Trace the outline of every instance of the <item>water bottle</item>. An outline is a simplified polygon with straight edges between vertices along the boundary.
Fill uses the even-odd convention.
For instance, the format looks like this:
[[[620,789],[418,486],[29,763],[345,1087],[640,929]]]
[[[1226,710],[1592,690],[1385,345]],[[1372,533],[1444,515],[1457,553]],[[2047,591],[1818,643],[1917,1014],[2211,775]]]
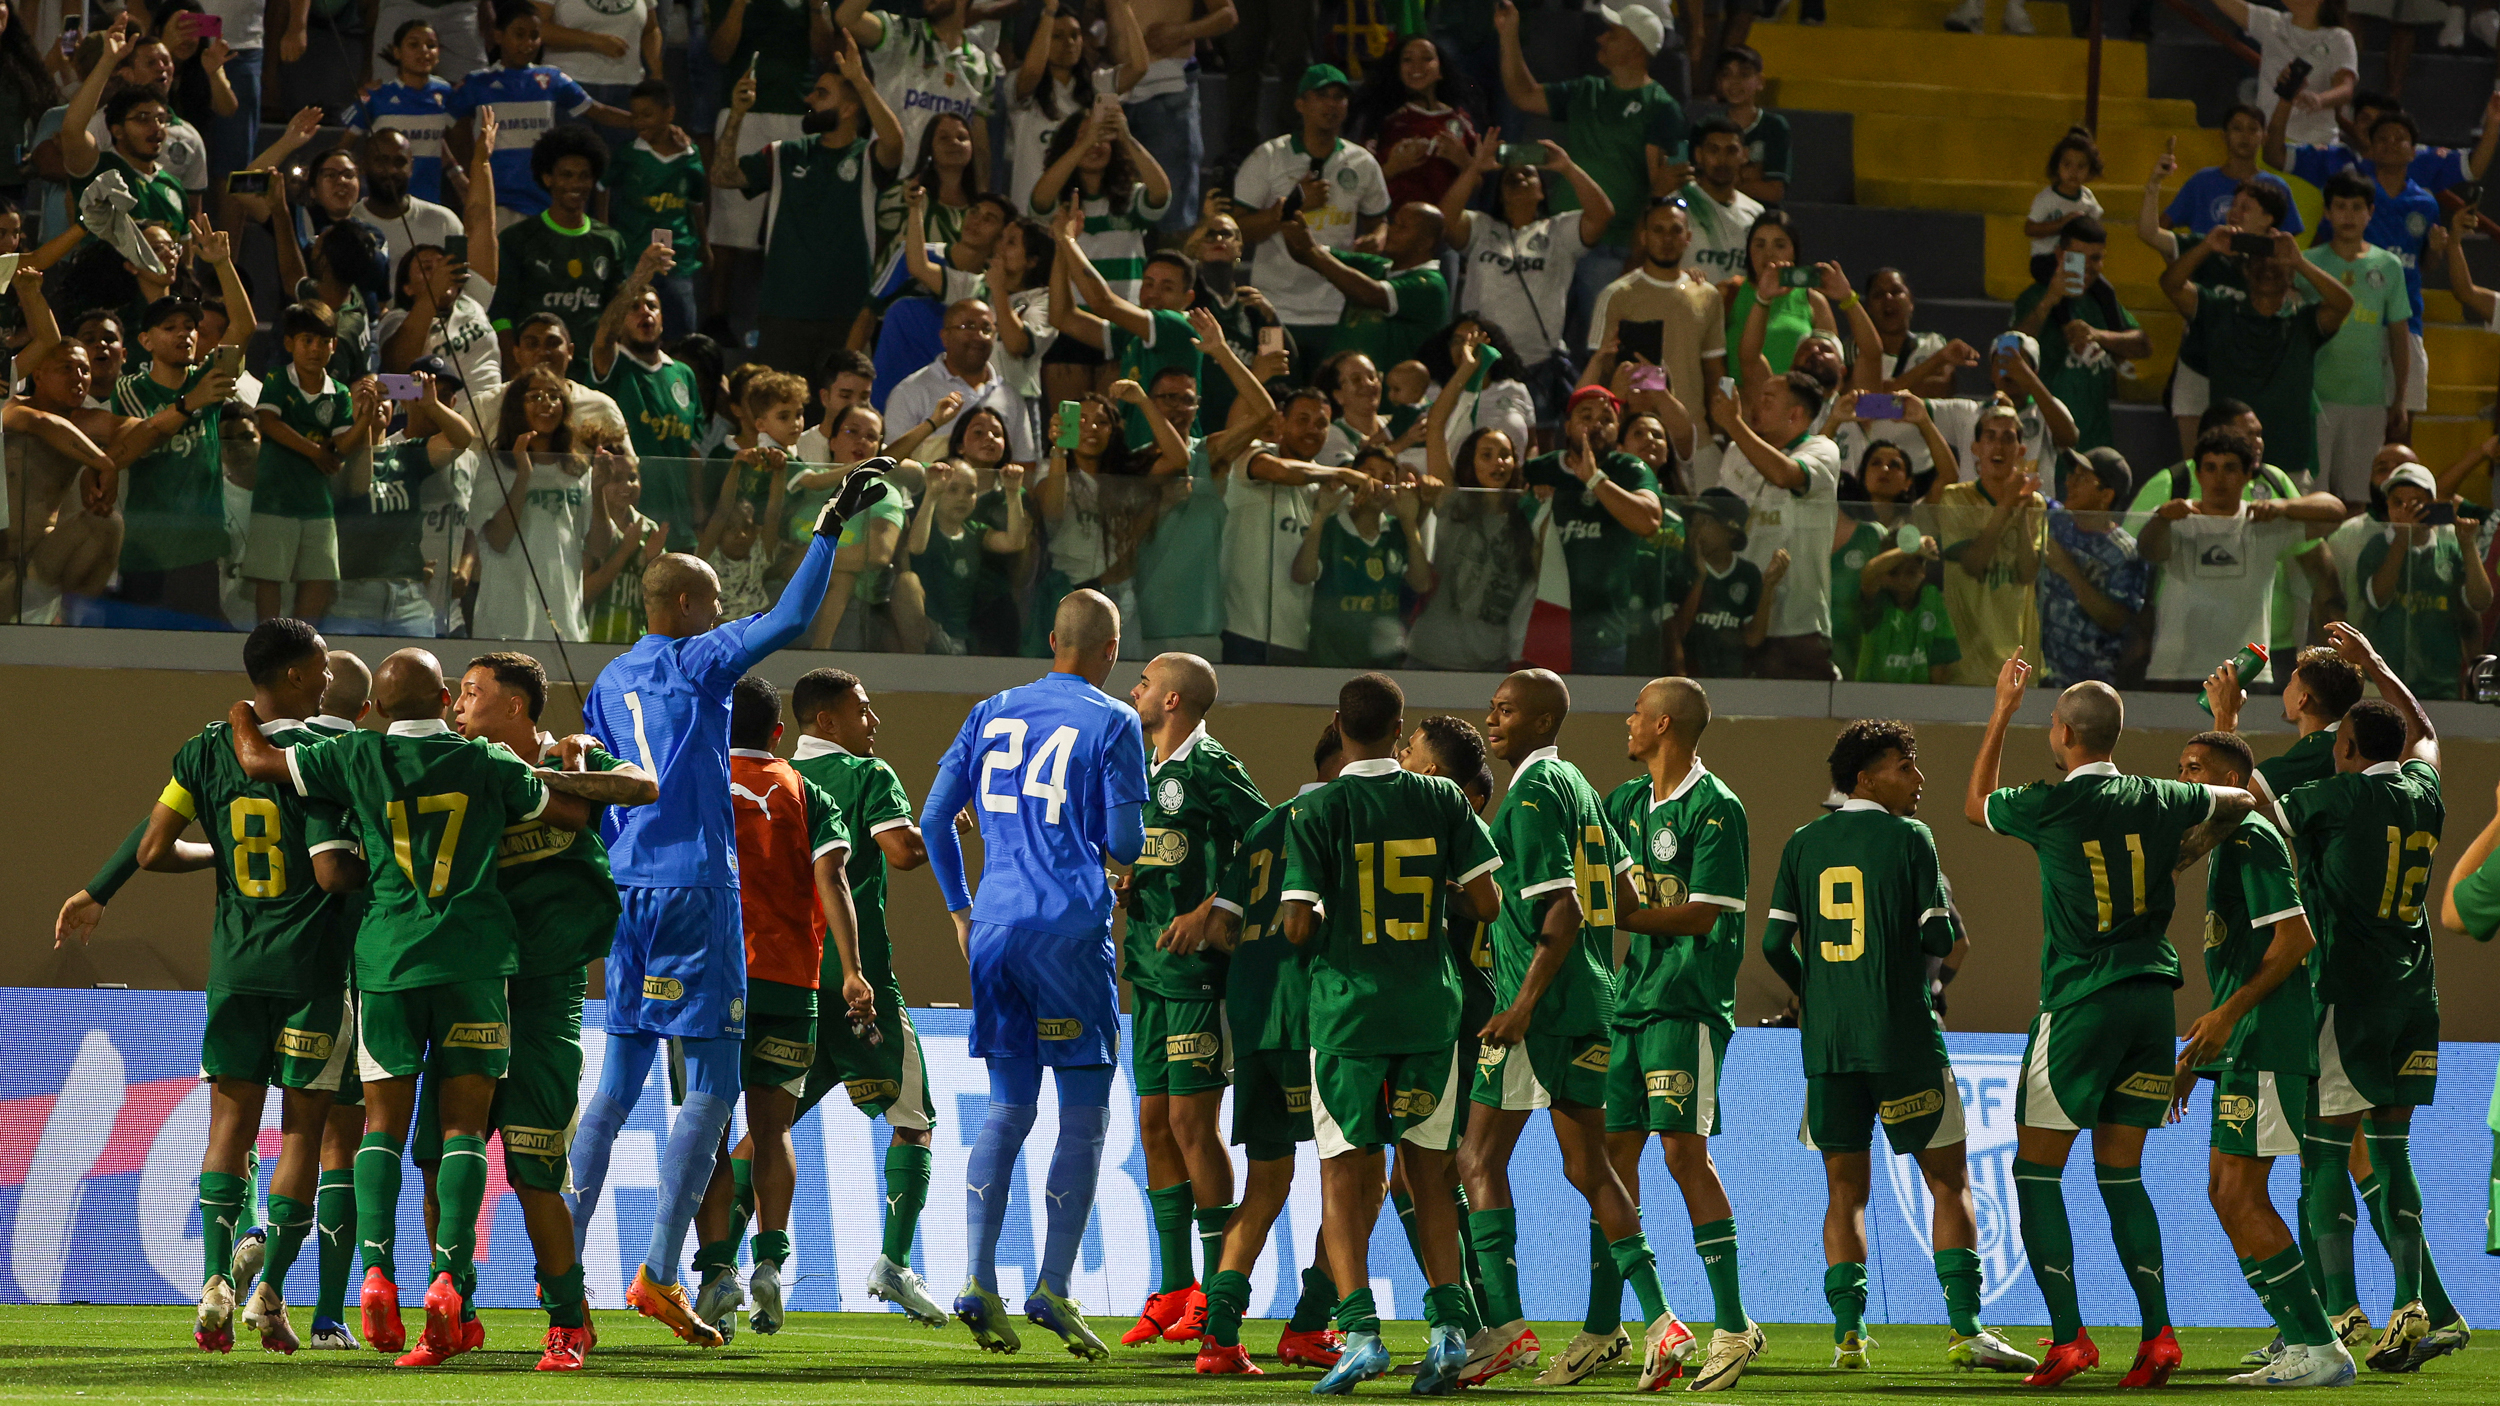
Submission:
[[[2235,667],[2238,683],[2244,691],[2257,673],[2267,665],[2269,656],[2264,646],[2253,642],[2245,645],[2230,661]],[[2197,705],[2210,716],[2212,709],[2210,701],[2200,688],[2196,696]]]

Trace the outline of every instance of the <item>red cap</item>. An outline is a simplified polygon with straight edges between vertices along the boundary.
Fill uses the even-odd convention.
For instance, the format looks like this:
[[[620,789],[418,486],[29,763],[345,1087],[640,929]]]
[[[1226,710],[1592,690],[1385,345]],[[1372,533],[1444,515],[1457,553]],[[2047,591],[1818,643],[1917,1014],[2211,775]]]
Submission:
[[[1566,406],[1566,416],[1586,399],[1601,398],[1620,414],[1623,407],[1620,399],[1607,387],[1600,385],[1589,385],[1576,389],[1568,399]]]

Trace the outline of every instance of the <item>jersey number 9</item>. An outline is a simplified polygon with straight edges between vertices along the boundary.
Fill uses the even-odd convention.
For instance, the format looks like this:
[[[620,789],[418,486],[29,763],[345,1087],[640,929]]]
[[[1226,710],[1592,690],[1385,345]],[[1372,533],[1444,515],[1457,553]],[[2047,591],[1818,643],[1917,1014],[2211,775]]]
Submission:
[[[1846,944],[1824,941],[1818,946],[1822,960],[1838,963],[1857,961],[1866,951],[1866,926],[1864,880],[1862,870],[1855,866],[1835,866],[1822,871],[1819,877],[1819,912],[1823,919],[1836,922],[1845,921],[1850,924],[1850,939]],[[1839,898],[1843,889],[1848,894],[1845,902]]]

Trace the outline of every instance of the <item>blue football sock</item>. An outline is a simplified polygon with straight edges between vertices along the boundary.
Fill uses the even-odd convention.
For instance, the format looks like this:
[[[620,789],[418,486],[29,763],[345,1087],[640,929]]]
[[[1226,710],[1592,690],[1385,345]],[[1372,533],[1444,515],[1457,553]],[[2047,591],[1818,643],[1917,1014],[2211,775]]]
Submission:
[[[1039,1066],[1030,1062],[991,1060],[992,1093],[988,1111],[969,1158],[966,1175],[969,1275],[986,1289],[997,1292],[995,1258],[1012,1194],[1013,1175],[1023,1144],[1037,1116]]]
[[[577,1261],[583,1254],[589,1224],[600,1200],[615,1140],[639,1098],[658,1050],[658,1036],[609,1034],[598,1084],[593,1094],[582,1102],[570,1156],[570,1174],[575,1190],[568,1203],[574,1228]]]
[[[720,1141],[730,1120],[739,1083],[743,1041],[735,1038],[685,1039],[678,1041],[686,1066],[687,1093],[662,1155],[658,1203],[644,1266],[658,1283],[674,1283],[693,1216],[714,1172]]]
[[[1110,1065],[1057,1069],[1060,1102],[1058,1139],[1046,1181],[1048,1205],[1045,1242],[1039,1272],[1040,1282],[1062,1296],[1090,1219],[1109,1122],[1109,1099],[1113,1070]]]

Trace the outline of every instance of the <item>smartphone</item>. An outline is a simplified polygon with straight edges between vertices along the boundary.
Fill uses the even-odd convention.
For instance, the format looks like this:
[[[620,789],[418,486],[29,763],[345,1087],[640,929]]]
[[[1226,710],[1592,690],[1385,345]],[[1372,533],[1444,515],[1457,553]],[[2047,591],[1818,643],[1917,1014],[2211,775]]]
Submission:
[[[1719,393],[1724,397],[1735,398],[1738,393],[1738,382],[1734,377],[1722,376],[1718,382]]]
[[[1655,365],[1637,364],[1630,368],[1628,383],[1631,390],[1638,391],[1664,391],[1667,387],[1667,377],[1664,368]]]
[[[225,189],[230,194],[253,195],[265,195],[269,189],[273,173],[266,170],[239,170],[228,173],[225,179]]]
[[[1284,335],[1282,327],[1270,325],[1259,328],[1257,336],[1257,353],[1261,358],[1283,351]]]
[[[1499,146],[1499,158],[1502,165],[1534,167],[1541,166],[1548,158],[1548,154],[1542,145],[1534,142],[1520,143],[1504,142]]]
[[[216,15],[199,14],[192,17],[190,23],[190,30],[193,37],[203,43],[213,39],[222,39],[222,18]]]
[[[1655,363],[1663,362],[1663,323],[1658,320],[1624,321],[1617,324],[1617,343],[1619,355],[1626,359],[1636,358]]]
[[[447,235],[443,242],[443,249],[446,257],[457,263],[466,263],[468,256],[468,237],[464,234]]]
[[[2447,188],[2447,193],[2453,194],[2463,207],[2471,209],[2479,209],[2483,194],[2483,184],[2477,181],[2458,182]]]
[[[1819,282],[1819,269],[1811,266],[1791,265],[1782,271],[1780,286],[1785,289],[1795,289],[1814,288]]]
[[[2022,334],[2015,332],[2008,332],[2000,335],[1993,344],[1994,353],[2000,357],[2014,357],[2022,354]]]
[[[59,44],[61,53],[65,58],[72,55],[83,37],[84,17],[80,15],[63,15]]]
[[[1064,400],[1058,403],[1056,415],[1056,432],[1053,445],[1060,450],[1075,450],[1079,443],[1081,418],[1080,402]]]
[[[749,64],[744,76],[750,80],[756,77],[760,62],[761,52],[759,48],[751,54]]]
[[[243,367],[245,347],[222,345],[214,349],[210,359],[213,372],[233,377],[241,375]]]
[[[2233,235],[2229,242],[2230,251],[2235,254],[2260,258],[2271,257],[2274,249],[2274,241],[2267,235],[2242,233]]]
[[[413,401],[419,399],[422,393],[416,378],[412,375],[383,373],[377,378],[386,398],[393,401]]]
[[[2081,252],[2070,250],[2063,255],[2062,266],[2064,274],[2079,281],[2088,275],[2088,256]]]
[[[1858,419],[1867,421],[1886,420],[1901,420],[1904,415],[1904,408],[1897,394],[1883,392],[1863,392],[1857,397],[1855,414]]]
[[[2301,91],[2313,69],[2310,61],[2304,58],[2295,58],[2282,70],[2273,88],[2279,99],[2288,101]]]
[[[2453,526],[2457,519],[2456,504],[2448,502],[2435,502],[2426,507],[2421,516],[2416,520],[2420,525]]]
[[[665,228],[656,228],[651,231],[650,244],[656,247],[674,248],[674,232]]]

